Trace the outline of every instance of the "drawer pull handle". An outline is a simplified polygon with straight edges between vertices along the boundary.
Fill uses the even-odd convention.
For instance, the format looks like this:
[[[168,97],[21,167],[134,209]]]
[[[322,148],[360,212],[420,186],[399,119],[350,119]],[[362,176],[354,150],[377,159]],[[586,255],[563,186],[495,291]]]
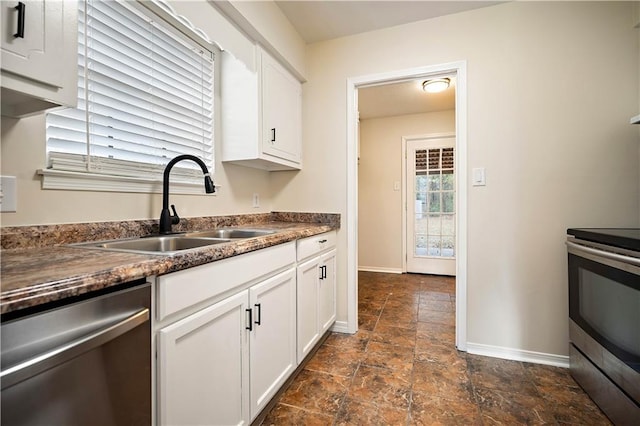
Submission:
[[[253,305],[257,308],[257,312],[256,319],[254,323],[258,325],[261,325],[261,304],[257,304]]]
[[[14,35],[14,37],[19,38],[24,38],[25,28],[25,19],[26,5],[22,2],[18,2],[18,5],[14,7],[18,11],[17,24],[17,31]]]
[[[321,267],[320,265],[320,280],[323,280],[327,278],[327,267],[326,265],[322,265]]]
[[[253,323],[252,314],[253,310],[251,309],[246,309],[246,313],[247,311],[249,316],[248,322],[248,326],[247,326],[244,328],[252,332],[253,328]]]
[[[327,242],[329,240],[325,239],[323,239],[318,241],[320,242],[318,243],[322,244]]]

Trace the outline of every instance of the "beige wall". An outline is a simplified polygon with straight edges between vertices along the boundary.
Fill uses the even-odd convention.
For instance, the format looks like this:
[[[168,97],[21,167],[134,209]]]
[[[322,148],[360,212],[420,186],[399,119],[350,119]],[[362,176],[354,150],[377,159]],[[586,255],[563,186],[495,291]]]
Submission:
[[[487,168],[487,187],[470,187],[468,197],[468,342],[499,347],[566,355],[568,338],[565,233],[567,226],[639,226],[639,133],[627,123],[638,107],[638,38],[629,24],[631,2],[511,2],[487,8],[310,45],[307,51],[307,78],[303,94],[304,169],[301,173],[272,175],[275,209],[308,211],[321,210],[346,214],[346,137],[346,78],[462,60],[467,60],[468,114],[468,166]],[[347,245],[345,228],[339,232],[339,320],[346,320]],[[611,75],[614,85],[593,84]]]
[[[640,105],[638,36],[630,26],[631,2],[511,2],[497,6],[310,45],[305,53],[307,82],[303,87],[303,171],[270,173],[217,163],[216,181],[223,186],[218,196],[184,196],[172,198],[183,216],[285,210],[334,212],[346,215],[346,100],[346,78],[461,60],[467,60],[469,167],[487,167],[487,187],[470,188],[468,199],[468,342],[556,354],[567,354],[566,266],[563,242],[565,229],[571,226],[640,226],[639,135],[627,122]],[[2,118],[2,174],[18,176],[18,213],[3,213],[2,225],[155,218],[160,206],[160,196],[64,191],[42,191],[34,170],[44,166],[44,122],[41,116],[19,121]],[[339,282],[338,320],[346,321],[346,232],[343,226],[339,234],[338,278]],[[262,209],[251,209],[251,193],[261,194]],[[592,84],[612,74],[616,84],[609,86]]]
[[[401,272],[403,267],[402,256],[402,192],[394,190],[394,182],[402,182],[402,137],[408,136],[455,132],[455,110],[360,120],[360,153],[358,171],[358,247],[358,265],[359,269],[395,272]]]
[[[16,213],[1,213],[0,220],[2,226],[69,223],[159,218],[162,205],[162,194],[149,194],[56,190],[41,190],[41,178],[36,175],[36,170],[44,168],[46,163],[45,132],[45,120],[43,114],[18,120],[2,117],[1,142],[1,174],[17,177],[18,209]],[[234,165],[224,164],[216,160],[214,180],[219,187],[216,195],[171,195],[170,199],[181,217],[188,217],[243,213],[258,213],[271,211],[271,192],[268,172]],[[252,196],[254,192],[259,193],[261,208],[252,209]]]
[[[40,180],[35,171],[46,166],[45,141],[45,126],[44,113],[36,116],[19,120],[2,117],[1,127],[0,168],[2,175],[17,176],[18,209],[16,213],[1,213],[0,220],[2,226],[107,221],[158,218],[161,210],[161,194],[134,194],[107,192],[42,190]],[[187,217],[228,214],[268,212],[272,210],[269,172],[228,164],[216,160],[214,179],[218,187],[216,195],[172,195],[170,201],[175,204],[180,216]],[[219,15],[207,1],[195,2],[175,2],[178,13],[184,15],[197,26],[207,32],[213,40],[220,39]],[[251,59],[251,43],[239,33],[230,34],[235,29],[230,25],[224,28],[231,52],[247,60]],[[252,208],[252,193],[258,193],[260,197],[260,208]],[[216,153],[220,154],[219,133]]]

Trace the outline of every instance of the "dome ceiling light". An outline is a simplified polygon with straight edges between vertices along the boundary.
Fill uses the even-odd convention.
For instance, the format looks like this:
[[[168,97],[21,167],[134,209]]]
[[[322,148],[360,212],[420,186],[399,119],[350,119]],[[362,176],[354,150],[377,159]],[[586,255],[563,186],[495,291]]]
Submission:
[[[427,80],[422,83],[422,87],[425,92],[432,93],[436,93],[441,92],[445,90],[449,87],[450,83],[450,78],[436,78],[438,79]]]

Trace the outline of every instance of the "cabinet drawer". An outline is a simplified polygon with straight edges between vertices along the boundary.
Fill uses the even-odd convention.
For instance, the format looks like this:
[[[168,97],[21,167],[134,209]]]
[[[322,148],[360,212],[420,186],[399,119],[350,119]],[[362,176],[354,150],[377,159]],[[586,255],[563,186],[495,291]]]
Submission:
[[[171,315],[207,300],[213,302],[216,297],[228,296],[228,292],[233,289],[242,290],[239,286],[248,286],[260,278],[264,278],[279,271],[295,262],[295,242],[284,244],[225,259],[158,277],[157,282],[157,310],[158,320],[162,320]]]
[[[300,261],[312,256],[320,253],[335,246],[336,244],[336,231],[329,232],[302,239],[297,241],[297,260]]]

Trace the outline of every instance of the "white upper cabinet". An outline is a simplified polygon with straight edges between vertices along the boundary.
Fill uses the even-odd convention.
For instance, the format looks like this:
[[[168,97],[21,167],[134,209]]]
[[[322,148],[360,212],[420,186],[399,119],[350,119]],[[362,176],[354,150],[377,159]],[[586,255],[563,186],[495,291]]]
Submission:
[[[78,14],[76,1],[65,1],[24,0],[22,1],[1,1],[0,18],[2,23],[1,60],[2,115],[17,117],[25,116],[58,106],[75,106],[77,99],[77,22]]]
[[[280,170],[292,170],[301,169],[301,83],[278,62],[257,46],[256,51],[256,70],[252,70],[229,53],[223,53],[221,68],[222,161],[273,171]]]

